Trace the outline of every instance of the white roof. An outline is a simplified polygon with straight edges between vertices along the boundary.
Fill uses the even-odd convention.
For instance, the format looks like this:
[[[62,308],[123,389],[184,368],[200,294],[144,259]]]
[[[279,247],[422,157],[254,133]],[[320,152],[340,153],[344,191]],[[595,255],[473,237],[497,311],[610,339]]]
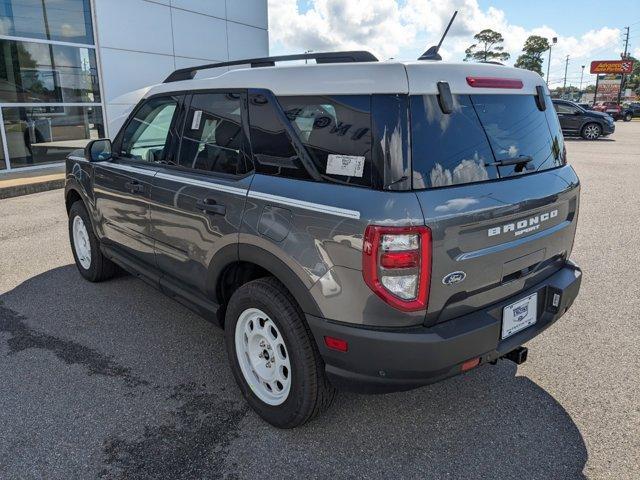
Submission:
[[[502,94],[535,94],[537,85],[546,86],[541,76],[531,71],[493,64],[461,63],[447,63],[439,61],[416,61],[414,62],[376,62],[325,64],[281,65],[273,67],[245,68],[233,69],[214,77],[159,84],[149,89],[145,96],[168,92],[195,90],[235,88],[265,88],[280,96],[297,95],[383,94],[437,94],[437,81],[447,81],[453,94],[497,93]],[[507,78],[522,80],[523,89],[483,88],[475,88],[468,85],[466,76]]]

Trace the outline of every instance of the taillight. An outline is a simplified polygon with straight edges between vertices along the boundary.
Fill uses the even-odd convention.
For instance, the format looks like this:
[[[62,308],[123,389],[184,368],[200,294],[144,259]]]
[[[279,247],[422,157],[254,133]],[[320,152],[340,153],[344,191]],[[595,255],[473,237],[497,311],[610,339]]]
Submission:
[[[379,297],[392,306],[404,311],[413,311],[427,309],[431,270],[432,237],[430,229],[424,226],[406,227],[392,227],[369,225],[365,232],[363,247],[363,276],[366,283]]]

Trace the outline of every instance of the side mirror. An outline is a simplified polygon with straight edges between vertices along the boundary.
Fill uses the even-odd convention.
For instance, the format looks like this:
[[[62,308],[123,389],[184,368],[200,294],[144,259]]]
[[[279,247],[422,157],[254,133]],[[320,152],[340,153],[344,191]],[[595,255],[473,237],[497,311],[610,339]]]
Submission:
[[[110,139],[97,139],[89,142],[85,148],[85,158],[91,162],[94,162],[110,160],[112,157],[112,144]]]

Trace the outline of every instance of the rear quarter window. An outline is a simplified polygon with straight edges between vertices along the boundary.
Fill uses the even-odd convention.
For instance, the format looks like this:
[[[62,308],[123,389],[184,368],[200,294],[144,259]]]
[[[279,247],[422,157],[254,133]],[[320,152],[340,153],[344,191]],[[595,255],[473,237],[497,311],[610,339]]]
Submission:
[[[287,117],[320,173],[335,180],[345,183],[370,186],[372,176],[371,153],[372,138],[371,129],[371,97],[367,95],[335,95],[333,96],[293,96],[279,97],[278,99]],[[340,163],[345,162],[345,172],[356,162],[364,162],[355,175],[335,174],[336,162]]]

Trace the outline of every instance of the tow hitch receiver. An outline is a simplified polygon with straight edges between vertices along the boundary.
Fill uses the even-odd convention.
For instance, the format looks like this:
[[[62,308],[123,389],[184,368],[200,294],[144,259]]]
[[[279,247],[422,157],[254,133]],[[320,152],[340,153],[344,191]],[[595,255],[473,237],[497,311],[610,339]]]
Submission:
[[[518,365],[523,363],[527,360],[528,352],[528,348],[520,346],[506,354],[502,357],[511,361]]]

